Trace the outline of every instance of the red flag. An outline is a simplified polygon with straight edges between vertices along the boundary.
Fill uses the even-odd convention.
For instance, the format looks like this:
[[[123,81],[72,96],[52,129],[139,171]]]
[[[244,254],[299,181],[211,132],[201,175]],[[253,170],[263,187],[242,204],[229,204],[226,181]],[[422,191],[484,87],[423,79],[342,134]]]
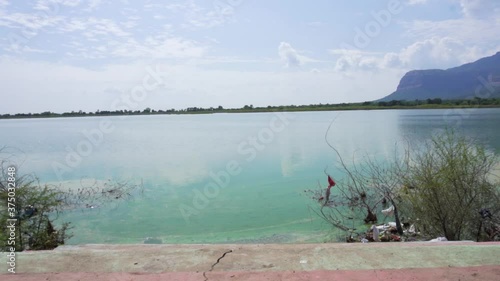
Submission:
[[[328,184],[329,182],[328,188],[330,188],[336,185],[335,181],[329,176],[331,175],[328,175]]]

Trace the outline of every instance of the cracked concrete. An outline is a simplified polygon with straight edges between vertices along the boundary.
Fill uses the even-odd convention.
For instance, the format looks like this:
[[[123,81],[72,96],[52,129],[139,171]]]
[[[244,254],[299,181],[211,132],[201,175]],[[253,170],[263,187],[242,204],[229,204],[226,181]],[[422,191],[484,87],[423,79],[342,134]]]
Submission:
[[[53,280],[87,280],[91,281],[112,280],[185,280],[189,281],[212,280],[359,280],[373,279],[377,276],[382,280],[463,280],[500,280],[500,243],[438,242],[432,243],[305,244],[250,244],[228,245],[98,245],[64,246],[51,251],[23,252],[17,254],[16,265],[17,274],[9,276],[8,280]],[[0,280],[5,280],[6,275],[0,273]],[[5,266],[6,256],[2,254],[3,260]]]
[[[209,272],[213,271],[214,267],[226,256],[226,254],[233,252],[232,250],[227,250],[229,251],[224,252],[211,267],[209,271],[207,271]],[[204,281],[208,281],[208,277],[206,275],[207,272],[204,272],[203,271],[203,275],[205,279]]]

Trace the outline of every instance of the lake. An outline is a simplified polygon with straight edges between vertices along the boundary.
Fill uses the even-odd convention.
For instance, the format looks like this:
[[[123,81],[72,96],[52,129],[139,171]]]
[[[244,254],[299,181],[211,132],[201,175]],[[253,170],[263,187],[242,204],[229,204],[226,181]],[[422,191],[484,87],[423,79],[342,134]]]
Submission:
[[[313,202],[304,194],[304,190],[326,186],[325,170],[338,179],[342,176],[336,167],[338,158],[324,140],[329,124],[334,120],[327,138],[348,161],[360,161],[366,155],[380,159],[391,158],[398,144],[403,145],[406,140],[417,141],[427,139],[434,133],[450,126],[465,134],[475,138],[496,153],[500,152],[500,109],[448,109],[443,110],[389,110],[325,112],[217,114],[201,115],[167,115],[0,120],[0,145],[14,152],[20,174],[35,173],[42,182],[60,184],[69,188],[108,180],[143,184],[143,191],[131,200],[120,200],[91,209],[84,208],[63,214],[58,220],[72,221],[74,237],[67,244],[98,243],[141,243],[148,237],[160,239],[165,243],[242,243],[273,242],[277,243],[318,242],[328,240],[329,226],[318,219],[308,208]]]

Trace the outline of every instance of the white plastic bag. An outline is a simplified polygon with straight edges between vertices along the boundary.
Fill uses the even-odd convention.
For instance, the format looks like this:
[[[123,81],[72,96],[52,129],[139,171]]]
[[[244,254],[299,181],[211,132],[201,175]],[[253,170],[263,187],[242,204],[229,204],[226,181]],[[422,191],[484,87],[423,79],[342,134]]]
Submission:
[[[380,242],[379,236],[379,232],[378,228],[374,225],[372,225],[371,229],[373,233],[371,234],[373,234],[373,238],[375,242]]]
[[[381,211],[385,216],[393,216],[394,214],[394,207],[392,204],[390,207]]]
[[[436,238],[429,241],[430,242],[443,242],[448,241],[446,237],[438,237]]]

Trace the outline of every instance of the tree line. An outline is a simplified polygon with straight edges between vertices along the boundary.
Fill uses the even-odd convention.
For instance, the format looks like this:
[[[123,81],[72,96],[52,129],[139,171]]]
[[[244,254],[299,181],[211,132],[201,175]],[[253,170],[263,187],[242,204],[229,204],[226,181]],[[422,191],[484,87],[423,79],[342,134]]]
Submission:
[[[113,111],[105,110],[99,110],[86,112],[81,110],[61,113],[57,113],[48,111],[37,113],[0,114],[0,119],[17,118],[38,118],[61,117],[105,116],[142,115],[167,114],[199,114],[222,113],[262,112],[289,111],[318,111],[341,110],[391,109],[414,108],[444,108],[467,107],[500,107],[500,98],[494,98],[484,99],[476,97],[477,98],[471,99],[444,100],[440,98],[408,101],[404,100],[378,101],[370,101],[355,103],[342,103],[334,104],[326,103],[303,105],[288,105],[257,107],[250,105],[245,105],[240,108],[225,108],[222,106],[205,108],[201,107],[190,107],[183,109],[160,109],[156,110],[149,107],[142,110],[117,110]]]

